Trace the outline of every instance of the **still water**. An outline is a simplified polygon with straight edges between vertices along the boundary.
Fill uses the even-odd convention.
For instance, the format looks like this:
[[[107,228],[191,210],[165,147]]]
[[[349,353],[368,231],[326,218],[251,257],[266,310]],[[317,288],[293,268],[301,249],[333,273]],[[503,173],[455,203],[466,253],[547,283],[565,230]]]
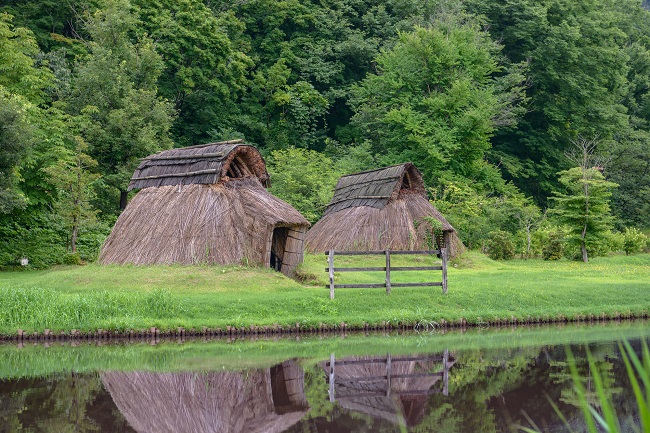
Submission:
[[[585,354],[590,351],[605,379],[624,431],[633,431],[638,421],[618,343],[627,339],[640,354],[642,343],[650,338],[650,328],[645,321],[619,324],[497,329],[443,332],[428,328],[418,333],[320,336],[229,340],[200,340],[103,344],[97,342],[23,345],[0,345],[0,432],[224,432],[228,433],[285,432],[298,433],[381,432],[514,432],[533,423],[546,432],[568,431],[548,401],[556,403],[574,430],[581,431],[582,419],[567,362],[567,346],[573,352],[588,392],[593,390]]]

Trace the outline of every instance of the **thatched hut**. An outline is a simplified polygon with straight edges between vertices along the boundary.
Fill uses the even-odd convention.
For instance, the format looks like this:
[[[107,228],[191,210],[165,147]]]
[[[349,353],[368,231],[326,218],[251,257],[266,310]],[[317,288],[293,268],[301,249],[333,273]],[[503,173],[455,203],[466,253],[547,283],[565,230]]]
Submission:
[[[461,253],[464,248],[454,229],[438,210],[433,207],[427,198],[421,173],[411,162],[398,165],[344,176],[339,179],[332,199],[320,220],[310,229],[305,240],[305,248],[311,252],[323,252],[329,250],[353,251],[402,250],[419,250],[442,247],[450,248],[451,256]],[[434,225],[439,225],[438,230],[434,230]]]
[[[188,264],[204,263],[215,264],[233,264],[245,262],[265,264],[290,276],[303,257],[303,242],[309,223],[300,213],[288,204],[267,192],[269,177],[264,160],[257,149],[240,141],[230,141],[162,151],[143,159],[131,179],[129,190],[140,189],[120,216],[102,248],[99,259],[100,263],[165,264],[175,263]]]
[[[269,369],[238,372],[180,373],[129,372],[103,372],[101,378],[104,386],[131,427],[139,433],[190,433],[194,432],[233,433],[279,433],[296,424],[310,410],[304,394],[304,372],[295,361],[287,361]]]

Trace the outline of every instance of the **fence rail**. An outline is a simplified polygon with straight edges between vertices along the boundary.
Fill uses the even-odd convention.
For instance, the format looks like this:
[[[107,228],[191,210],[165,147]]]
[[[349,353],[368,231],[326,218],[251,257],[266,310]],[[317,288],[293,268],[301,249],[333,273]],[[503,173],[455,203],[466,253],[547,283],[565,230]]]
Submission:
[[[412,287],[441,286],[444,295],[446,294],[448,285],[447,276],[448,248],[444,248],[437,250],[397,251],[386,250],[384,251],[338,251],[330,250],[325,253],[328,258],[328,267],[324,269],[329,272],[329,282],[330,294],[330,298],[334,299],[335,288],[375,288],[386,287],[386,294],[390,294],[392,287]],[[364,271],[378,271],[385,272],[385,283],[354,284],[334,284],[334,272],[362,272]],[[334,255],[347,255],[351,256],[358,255],[384,255],[386,259],[386,267],[334,267]],[[442,271],[442,281],[438,282],[393,283],[391,283],[391,271]],[[391,267],[391,255],[440,255],[442,263],[441,266],[433,266]]]

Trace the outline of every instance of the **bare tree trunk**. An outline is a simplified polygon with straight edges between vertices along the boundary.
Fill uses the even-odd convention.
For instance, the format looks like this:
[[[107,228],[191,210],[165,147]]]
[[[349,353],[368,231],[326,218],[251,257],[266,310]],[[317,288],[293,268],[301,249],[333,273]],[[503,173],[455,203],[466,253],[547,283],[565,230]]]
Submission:
[[[582,261],[586,263],[588,262],[588,256],[586,247],[585,238],[587,228],[586,223],[583,228],[581,240]]]
[[[72,226],[71,239],[71,253],[74,254],[76,253],[76,243],[78,236],[78,230],[79,226],[78,219],[74,218]]]
[[[124,210],[125,209],[127,204],[128,192],[126,191],[120,191],[120,210]]]

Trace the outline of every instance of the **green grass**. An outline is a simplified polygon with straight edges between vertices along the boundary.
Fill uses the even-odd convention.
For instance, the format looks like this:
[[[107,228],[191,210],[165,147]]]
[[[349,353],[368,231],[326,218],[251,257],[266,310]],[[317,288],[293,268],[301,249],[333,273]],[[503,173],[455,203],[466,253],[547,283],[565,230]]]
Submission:
[[[383,289],[337,289],[335,300],[330,300],[327,288],[326,257],[322,255],[308,255],[300,273],[304,285],[267,269],[236,266],[221,267],[199,266],[106,266],[60,267],[45,271],[0,272],[0,334],[14,334],[18,328],[30,332],[49,329],[55,332],[74,329],[89,331],[100,329],[120,330],[158,328],[162,330],[174,330],[179,327],[198,329],[270,325],[316,327],[321,323],[338,327],[342,321],[351,326],[382,323],[436,326],[443,321],[457,323],[462,319],[473,325],[511,319],[528,320],[580,319],[588,316],[627,317],[645,315],[650,311],[650,255],[620,256],[593,259],[587,264],[566,261],[546,262],[539,260],[494,262],[479,254],[471,253],[454,263],[449,272],[449,293],[443,296],[440,288],[394,288],[388,297]],[[342,273],[336,276],[338,282],[383,282],[383,273]],[[435,281],[440,279],[440,272],[392,273],[393,281]],[[343,257],[335,266],[381,266],[381,260]],[[432,260],[425,257],[395,256],[391,262],[396,266],[404,264],[423,265]]]

